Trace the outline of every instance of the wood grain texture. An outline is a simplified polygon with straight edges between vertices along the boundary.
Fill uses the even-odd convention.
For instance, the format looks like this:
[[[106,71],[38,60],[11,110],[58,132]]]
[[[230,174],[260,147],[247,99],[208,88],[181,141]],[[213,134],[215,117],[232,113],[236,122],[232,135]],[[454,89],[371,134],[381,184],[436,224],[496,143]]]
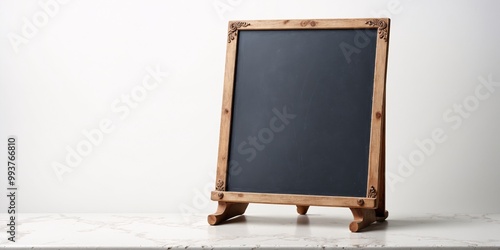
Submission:
[[[227,44],[226,55],[226,59],[224,81],[223,98],[220,128],[219,145],[217,166],[216,183],[222,182],[225,183],[227,174],[228,152],[230,138],[230,134],[232,107],[233,96],[234,78],[234,74],[236,61],[237,35],[232,40],[233,42]],[[232,32],[233,28],[231,21],[228,28],[228,32]]]
[[[354,218],[354,220],[350,223],[349,228],[352,232],[358,232],[372,224],[372,223],[376,221],[375,210],[371,209],[350,208]]]
[[[372,186],[379,194],[380,192],[381,180],[379,180],[381,170],[381,154],[386,152],[382,150],[382,140],[385,136],[382,125],[385,118],[385,89],[386,71],[388,48],[388,42],[379,36],[377,40],[374,76],[374,88],[372,108],[372,115],[371,132],[369,156],[368,174],[367,195],[369,195]],[[389,25],[391,21],[388,19],[379,19],[385,21]],[[377,195],[380,196],[385,196],[385,193]],[[388,30],[389,26],[385,28]],[[381,173],[385,176],[385,173]]]
[[[300,19],[278,20],[239,20],[231,21],[230,24],[235,23],[247,23],[251,25],[244,27],[240,27],[239,30],[265,30],[288,29],[345,29],[368,28],[378,28],[378,26],[371,25],[366,22],[375,20],[379,20],[387,23],[388,18],[381,18],[377,19],[369,18],[361,18],[359,19]]]
[[[259,193],[241,192],[223,192],[223,197],[219,198],[219,191],[212,191],[211,195],[211,199],[215,201],[220,201],[242,203],[242,202],[272,204],[281,204],[305,206],[321,206],[344,207],[367,208],[376,209],[376,198],[363,198],[363,203],[361,206],[358,201],[360,197],[338,197],[328,196],[306,195],[284,194]]]
[[[244,214],[248,205],[248,203],[237,203],[219,202],[217,210],[214,214],[209,215],[207,219],[209,224],[212,225],[216,225],[221,223],[233,217]]]
[[[385,221],[389,214],[387,210],[385,210],[386,207],[385,204],[386,195],[385,197],[386,187],[385,174],[386,170],[385,161],[386,155],[385,157],[386,152],[385,150],[386,132],[385,134],[386,128],[386,116],[384,112],[382,119],[382,130],[381,143],[380,141],[381,146],[380,163],[378,170],[379,177],[378,181],[380,185],[379,186],[379,190],[381,194],[378,198],[378,203],[376,211],[376,220],[379,222]],[[385,111],[386,95],[386,91],[384,91],[384,99],[383,101],[384,109]]]

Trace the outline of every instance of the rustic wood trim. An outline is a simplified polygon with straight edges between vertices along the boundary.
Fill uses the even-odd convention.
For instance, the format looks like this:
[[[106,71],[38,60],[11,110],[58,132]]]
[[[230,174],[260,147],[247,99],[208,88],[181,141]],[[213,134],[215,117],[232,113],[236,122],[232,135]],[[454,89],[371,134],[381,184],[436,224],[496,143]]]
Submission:
[[[285,194],[260,193],[242,192],[233,192],[227,191],[223,192],[223,198],[219,198],[219,191],[212,191],[211,195],[211,199],[215,201],[221,201],[235,203],[253,203],[276,204],[282,204],[304,206],[321,206],[344,207],[365,208],[369,208],[373,209],[376,208],[376,198],[370,198],[348,197],[327,196],[307,195]],[[362,198],[363,202],[360,206],[359,201]]]
[[[239,29],[242,27],[246,27],[251,25],[250,23],[246,22],[231,22],[229,23],[228,38],[228,43],[230,43],[234,40],[238,33],[238,29]]]
[[[219,191],[224,191],[225,189],[224,181],[223,181],[219,179],[218,181],[217,179],[216,190]]]
[[[372,116],[369,158],[368,172],[367,193],[367,197],[369,197],[372,187],[376,190],[380,190],[380,186],[383,184],[379,180],[381,168],[381,154],[386,152],[382,148],[383,139],[385,136],[382,126],[385,116],[385,108],[384,104],[385,92],[386,68],[387,63],[388,43],[379,37],[376,41],[377,42],[376,49],[374,76],[374,82],[372,108]],[[389,25],[389,19],[379,19],[385,22]]]
[[[386,43],[388,40],[388,20],[386,19],[373,19],[367,21],[366,24],[373,27],[377,27],[379,36],[379,38],[384,40]]]
[[[385,177],[386,169],[386,143],[386,114],[384,111],[382,118],[382,133],[380,145],[381,145],[380,161],[378,170],[379,180],[378,178],[379,186],[379,190],[380,194],[378,198],[378,203],[376,211],[376,220],[379,222],[386,220],[389,214],[387,210],[385,210],[386,198],[386,175]],[[387,19],[386,21],[388,25],[387,32],[387,37],[386,44],[387,48],[385,51],[385,57],[386,59],[384,67],[384,83],[386,82],[387,72],[387,60],[388,56],[389,36],[389,31],[390,19]],[[384,88],[383,97],[383,110],[386,110],[386,88]]]
[[[367,197],[370,198],[377,198],[377,193],[376,189],[372,186],[371,186],[368,193]]]
[[[275,20],[239,20],[231,21],[231,23],[248,23],[252,25],[238,28],[238,30],[266,30],[289,29],[357,29],[361,29],[372,28],[379,29],[379,26],[372,26],[366,23],[375,20],[372,18],[362,18],[358,19],[311,19],[307,20],[301,19]],[[380,19],[376,19],[387,23],[388,18],[382,18]]]
[[[216,182],[222,181],[224,184],[226,181],[228,166],[228,156],[230,137],[230,132],[232,112],[232,108],[235,66],[236,62],[237,36],[236,36],[231,40],[235,42],[227,42],[225,68],[224,83],[221,116],[219,143],[217,167]],[[233,21],[228,24],[228,33],[233,29],[232,25]],[[224,191],[226,186],[224,185]]]

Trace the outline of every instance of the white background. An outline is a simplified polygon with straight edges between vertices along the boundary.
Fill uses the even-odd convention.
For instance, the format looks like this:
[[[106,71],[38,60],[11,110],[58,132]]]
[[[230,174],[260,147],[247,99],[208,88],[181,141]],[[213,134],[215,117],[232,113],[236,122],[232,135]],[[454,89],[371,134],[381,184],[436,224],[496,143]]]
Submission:
[[[18,137],[18,159],[19,212],[159,212],[206,213],[214,211],[216,204],[208,199],[209,190],[213,189],[216,164],[228,20],[388,17],[392,19],[387,84],[387,133],[388,209],[392,212],[500,213],[500,131],[500,87],[493,87],[491,93],[481,85],[480,78],[500,82],[500,33],[498,29],[499,1],[281,1],[219,0],[179,1],[97,0],[52,2],[48,15],[43,6],[49,0],[33,1],[1,0],[0,5],[0,160],[0,187],[6,187],[6,141],[10,134]],[[103,119],[112,123],[113,128],[74,166],[59,179],[53,167],[56,162],[67,166],[68,148],[74,149],[88,139],[81,132],[96,130]],[[113,104],[126,108],[121,98],[139,89],[150,68],[170,73],[157,87],[146,91],[145,95],[127,115],[112,108]],[[424,152],[415,141],[427,142],[436,129],[444,133],[445,140]],[[272,208],[292,212],[292,207],[251,205],[248,212]],[[454,105],[465,105],[467,109],[461,115],[453,111]],[[0,198],[0,212],[7,212],[5,195]],[[31,24],[36,29],[23,34]],[[476,97],[478,87],[482,100]]]

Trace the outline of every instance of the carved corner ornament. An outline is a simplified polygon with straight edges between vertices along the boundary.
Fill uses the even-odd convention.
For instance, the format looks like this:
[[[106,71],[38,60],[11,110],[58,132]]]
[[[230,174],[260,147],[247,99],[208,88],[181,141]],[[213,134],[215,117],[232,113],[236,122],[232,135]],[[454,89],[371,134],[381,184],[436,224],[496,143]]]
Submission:
[[[224,185],[224,181],[220,180],[218,180],[216,186],[216,190],[219,191],[224,191],[225,187]]]
[[[375,186],[371,186],[371,187],[368,194],[368,198],[376,198],[377,196],[377,192],[375,188],[373,187]]]
[[[374,19],[366,22],[369,26],[375,27],[379,28],[378,29],[379,38],[382,39],[387,42],[388,36],[388,25],[386,21],[378,19]]]
[[[244,27],[250,26],[250,23],[244,22],[232,22],[230,25],[228,33],[228,43],[231,43],[232,39],[233,41],[237,35],[237,32],[239,28]]]
[[[312,20],[303,20],[305,21],[301,21],[300,25],[303,27],[307,27],[305,26],[310,25],[312,27],[316,26],[317,22],[316,24],[316,21]]]

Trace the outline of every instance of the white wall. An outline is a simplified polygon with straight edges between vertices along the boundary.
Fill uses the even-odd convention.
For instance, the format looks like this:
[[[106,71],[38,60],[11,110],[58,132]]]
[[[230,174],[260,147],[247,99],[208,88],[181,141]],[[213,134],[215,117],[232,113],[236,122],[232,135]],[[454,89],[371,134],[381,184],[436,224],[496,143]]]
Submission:
[[[498,198],[500,171],[500,87],[478,89],[483,78],[500,84],[500,34],[497,27],[500,1],[337,1],[225,0],[169,1],[95,0],[58,2],[47,11],[39,4],[51,1],[0,0],[0,140],[0,157],[3,161],[0,173],[0,187],[6,187],[6,141],[9,134],[18,136],[18,159],[19,212],[202,212],[213,212],[216,203],[208,201],[208,192],[214,186],[212,177],[215,172],[228,19],[348,18],[390,16],[392,20],[387,86],[387,131],[388,209],[392,212],[500,212],[500,202]],[[67,165],[68,150],[89,145],[82,131],[95,131],[103,120],[110,128],[86,153],[79,162],[72,157],[73,167]],[[140,93],[142,81],[158,70],[170,74],[156,76],[161,82]],[[428,144],[434,130],[442,131],[447,139],[432,148]],[[68,171],[58,177],[53,167],[57,162],[66,166]],[[134,108],[127,106],[125,97],[135,93]],[[415,140],[427,142],[428,154],[421,150]],[[462,115],[453,110],[454,104],[466,105]],[[3,195],[0,204],[0,212],[6,212],[7,201]],[[264,210],[270,206],[252,206],[253,211]],[[152,77],[148,83],[156,84]]]

